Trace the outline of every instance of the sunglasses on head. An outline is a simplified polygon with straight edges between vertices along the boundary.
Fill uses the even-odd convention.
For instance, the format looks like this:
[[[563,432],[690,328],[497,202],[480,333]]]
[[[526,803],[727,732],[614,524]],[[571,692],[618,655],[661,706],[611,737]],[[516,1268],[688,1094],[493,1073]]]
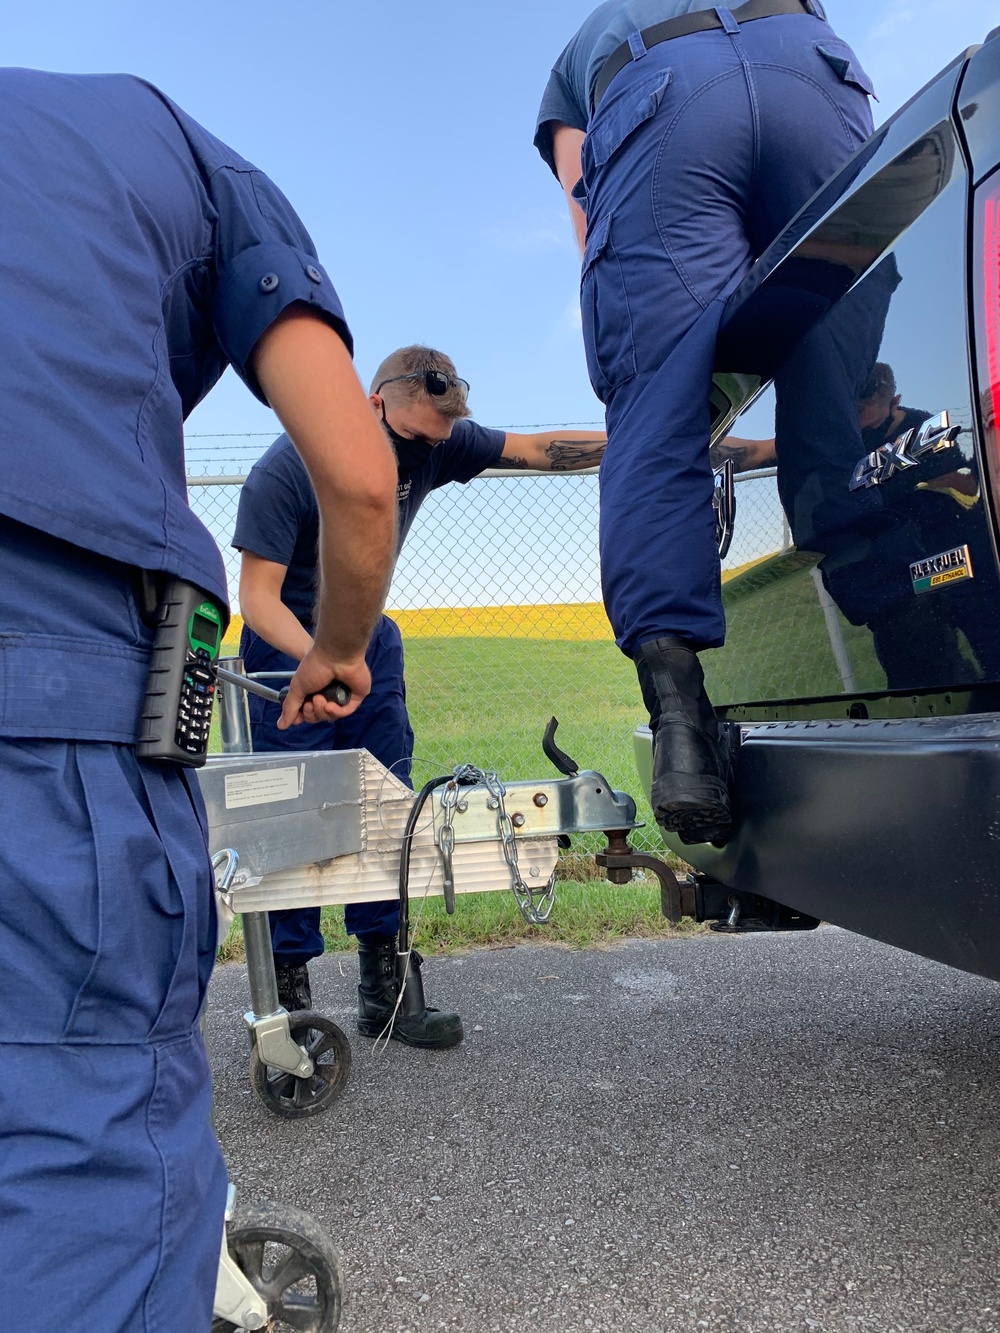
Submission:
[[[378,394],[384,385],[396,382],[417,379],[422,379],[424,388],[428,395],[434,397],[440,397],[445,395],[451,387],[458,387],[466,397],[469,392],[469,383],[463,379],[448,375],[442,371],[434,370],[414,372],[389,378],[379,383],[374,392]]]

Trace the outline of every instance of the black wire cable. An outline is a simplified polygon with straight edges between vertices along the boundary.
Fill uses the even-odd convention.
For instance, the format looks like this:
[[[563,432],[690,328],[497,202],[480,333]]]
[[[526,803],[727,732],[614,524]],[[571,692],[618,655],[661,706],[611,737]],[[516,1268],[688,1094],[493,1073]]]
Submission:
[[[409,895],[408,891],[411,849],[417,822],[425,804],[434,790],[452,781],[452,774],[433,778],[421,788],[408,817],[404,831],[400,857],[398,887],[400,906],[400,919],[398,948],[400,953],[405,953],[409,946]]]

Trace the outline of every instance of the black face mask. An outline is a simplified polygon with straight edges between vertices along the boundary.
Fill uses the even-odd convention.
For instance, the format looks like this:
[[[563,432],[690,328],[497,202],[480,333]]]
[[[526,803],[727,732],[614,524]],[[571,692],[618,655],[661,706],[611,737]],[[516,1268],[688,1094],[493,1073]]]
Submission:
[[[383,425],[392,445],[397,458],[397,467],[400,474],[417,471],[429,461],[435,443],[422,437],[416,439],[405,437],[395,431],[386,419],[384,405],[382,409]]]
[[[894,412],[892,408],[881,422],[863,429],[861,433],[863,444],[870,449],[875,449],[887,441],[890,433]]]

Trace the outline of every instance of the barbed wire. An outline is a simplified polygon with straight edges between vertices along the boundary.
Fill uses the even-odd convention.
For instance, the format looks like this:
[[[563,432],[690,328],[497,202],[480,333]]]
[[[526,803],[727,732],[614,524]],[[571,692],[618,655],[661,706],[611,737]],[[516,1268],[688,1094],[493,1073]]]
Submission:
[[[599,427],[605,425],[604,421],[582,421],[573,422],[529,423],[496,427],[498,429],[509,431],[552,429],[571,429],[589,427]],[[276,431],[260,432],[197,433],[185,435],[186,440],[257,438],[276,438]]]

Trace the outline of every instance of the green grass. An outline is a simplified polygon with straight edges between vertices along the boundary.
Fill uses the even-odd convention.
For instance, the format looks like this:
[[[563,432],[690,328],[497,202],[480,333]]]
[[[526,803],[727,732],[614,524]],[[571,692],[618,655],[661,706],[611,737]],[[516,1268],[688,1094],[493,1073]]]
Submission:
[[[542,735],[551,715],[560,717],[559,744],[585,768],[599,769],[613,785],[635,792],[636,782],[631,739],[635,725],[646,720],[633,668],[613,644],[477,638],[415,639],[405,644],[407,701],[415,736],[415,762],[424,770],[414,777],[430,776],[466,762],[496,769],[503,780],[526,780],[554,772],[541,750]],[[211,749],[218,750],[217,724],[213,725]]]
[[[467,639],[417,639],[406,643],[407,696],[415,737],[415,781],[465,762],[495,769],[504,781],[527,780],[554,773],[540,746],[550,716],[559,717],[558,744],[583,767],[599,770],[612,786],[640,798],[632,748],[634,726],[646,720],[632,666],[612,643],[602,643],[471,638]]]
[[[638,785],[631,740],[635,725],[646,721],[632,666],[612,643],[459,638],[411,640],[405,644],[407,700],[415,737],[414,781],[419,784],[464,762],[495,769],[503,781],[529,780],[555,773],[540,746],[550,716],[559,717],[558,744],[584,768],[600,771],[613,788],[626,791],[637,799],[641,818],[649,824],[652,816]],[[636,836],[635,842],[648,848],[661,845],[651,827]],[[209,745],[213,753],[219,750],[217,716]],[[587,850],[596,850],[602,839],[581,840]]]
[[[450,638],[410,640],[406,645],[407,696],[415,737],[414,779],[418,784],[463,762],[496,769],[504,781],[528,780],[555,772],[541,750],[542,735],[551,715],[560,717],[559,744],[584,768],[598,769],[613,787],[634,795],[648,827],[632,837],[635,845],[663,850],[639,785],[633,759],[632,732],[645,719],[632,666],[612,643]],[[563,857],[552,923],[542,928],[525,924],[510,892],[458,895],[456,913],[449,918],[439,897],[411,905],[419,947],[429,952],[448,952],[478,947],[503,947],[523,942],[554,942],[581,949],[628,936],[671,936],[679,933],[661,916],[658,885],[644,882],[618,888],[599,878],[591,854],[605,843],[600,834],[574,837],[574,851]],[[322,927],[329,952],[355,948],[344,932],[342,910],[330,907],[322,912]],[[242,936],[237,920],[219,957],[223,962],[243,958]]]

